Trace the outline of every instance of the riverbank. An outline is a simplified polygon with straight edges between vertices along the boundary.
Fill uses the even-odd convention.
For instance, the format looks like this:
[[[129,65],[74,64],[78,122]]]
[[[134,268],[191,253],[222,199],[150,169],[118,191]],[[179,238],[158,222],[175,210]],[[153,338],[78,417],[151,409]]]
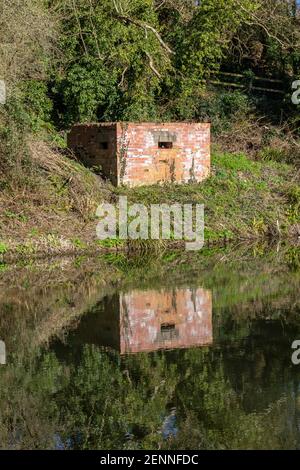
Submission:
[[[30,154],[25,174],[3,181],[0,202],[1,213],[0,252],[2,259],[50,255],[76,254],[133,249],[140,248],[138,243],[130,245],[118,239],[101,242],[96,238],[96,209],[101,202],[117,203],[119,195],[128,196],[128,204],[137,202],[148,206],[152,203],[200,203],[205,205],[205,239],[207,244],[222,244],[228,242],[281,239],[298,240],[300,235],[299,216],[300,193],[299,184],[299,175],[292,164],[255,160],[243,153],[224,153],[217,149],[213,150],[211,178],[199,184],[177,185],[172,184],[143,187],[132,189],[123,187],[115,188],[76,161],[73,156],[64,151],[58,151],[41,142],[30,143]],[[172,241],[164,243],[146,242],[141,243],[142,249],[156,250],[176,247],[181,248],[184,244]]]

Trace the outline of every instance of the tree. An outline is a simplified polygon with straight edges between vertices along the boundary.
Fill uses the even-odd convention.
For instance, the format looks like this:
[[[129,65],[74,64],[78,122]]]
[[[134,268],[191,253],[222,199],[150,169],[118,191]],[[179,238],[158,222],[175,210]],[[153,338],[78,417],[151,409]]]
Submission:
[[[210,71],[219,67],[221,59],[237,29],[257,6],[257,0],[241,0],[241,7],[237,8],[236,0],[203,0],[198,5],[192,0],[181,2],[177,0],[154,1],[150,0],[105,0],[100,2],[96,0],[57,0],[52,3],[64,19],[61,40],[61,47],[64,52],[62,64],[55,78],[56,102],[63,101],[63,107],[58,111],[65,116],[65,123],[69,124],[75,121],[89,121],[94,119],[109,120],[139,120],[189,118],[195,117],[195,99],[203,88],[203,81]]]

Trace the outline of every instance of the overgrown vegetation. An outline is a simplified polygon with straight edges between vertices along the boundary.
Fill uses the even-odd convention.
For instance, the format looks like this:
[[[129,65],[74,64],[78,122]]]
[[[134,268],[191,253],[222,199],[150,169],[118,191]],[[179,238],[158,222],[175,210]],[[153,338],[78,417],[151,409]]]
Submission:
[[[298,108],[290,103],[291,81],[298,77],[300,67],[299,16],[292,0],[203,0],[199,3],[192,0],[48,0],[0,0],[0,79],[4,79],[7,87],[7,102],[0,106],[0,168],[1,240],[7,247],[21,245],[21,252],[34,252],[37,244],[81,248],[91,243],[95,207],[103,200],[113,201],[117,195],[114,190],[76,162],[76,156],[65,152],[65,133],[74,122],[129,120],[208,120],[212,122],[214,141],[217,145],[213,162],[212,178],[202,185],[155,187],[126,192],[132,201],[140,198],[148,203],[152,197],[158,202],[175,201],[204,201],[207,207],[207,234],[210,239],[259,236],[298,233],[299,137]],[[279,93],[254,90],[253,85],[256,76],[280,81]],[[227,73],[236,74],[237,78],[225,79]],[[215,86],[216,76],[222,87]]]
[[[221,243],[232,240],[254,240],[292,238],[299,236],[299,183],[292,166],[287,164],[270,161],[254,161],[242,153],[234,154],[214,151],[212,157],[212,176],[204,183],[184,185],[171,184],[148,186],[130,189],[124,187],[114,188],[85,168],[61,154],[50,151],[47,145],[36,143],[30,145],[33,161],[36,166],[34,175],[27,176],[28,182],[25,187],[12,185],[3,192],[0,198],[2,236],[3,254],[8,256],[17,249],[18,256],[29,256],[40,252],[53,253],[71,252],[102,249],[116,251],[125,249],[130,252],[138,252],[145,255],[148,251],[150,256],[176,244],[172,237],[169,244],[165,242],[136,240],[127,242],[117,239],[96,241],[96,208],[103,201],[117,201],[118,195],[127,195],[129,205],[133,203],[142,203],[149,207],[153,203],[199,203],[205,205],[205,237],[207,243]]]
[[[299,203],[298,196],[299,188],[298,181],[291,167],[283,163],[254,161],[241,154],[221,153],[217,151],[213,153],[212,162],[212,176],[206,181],[200,184],[152,186],[138,188],[129,190],[120,188],[117,192],[128,196],[129,202],[139,202],[150,206],[151,202],[157,204],[165,202],[171,204],[177,201],[184,203],[201,203],[205,205],[206,241],[213,241],[227,239],[247,239],[268,237],[273,238],[279,238],[295,230],[299,215]]]
[[[252,95],[255,99],[248,103],[247,91],[252,91],[245,87],[245,95],[233,88],[234,93],[208,93],[206,80],[219,70],[242,73],[248,83],[254,75],[283,79],[283,90],[290,92],[290,81],[297,76],[299,64],[299,20],[291,7],[293,2],[288,0],[218,0],[203,0],[199,3],[192,0],[113,0],[59,0],[41,1],[31,0],[13,1],[1,0],[2,15],[0,28],[1,58],[0,75],[6,80],[9,94],[6,108],[1,106],[1,112],[24,128],[25,123],[34,131],[43,129],[60,131],[77,121],[106,120],[195,120],[204,117],[216,120],[215,131],[225,128],[232,116],[248,116],[250,109],[261,111],[266,98],[265,94]],[[296,116],[284,98],[274,102],[271,95],[267,95],[269,108],[267,117],[279,116],[291,119]],[[298,126],[295,120],[293,130]]]

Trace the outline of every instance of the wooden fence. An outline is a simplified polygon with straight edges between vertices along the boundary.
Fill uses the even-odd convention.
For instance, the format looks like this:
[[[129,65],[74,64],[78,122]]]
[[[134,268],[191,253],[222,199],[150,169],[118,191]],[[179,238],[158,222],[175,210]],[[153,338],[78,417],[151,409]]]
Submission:
[[[222,86],[241,89],[242,90],[263,92],[266,93],[271,93],[284,95],[287,91],[284,91],[284,81],[282,80],[272,78],[260,77],[253,75],[234,73],[224,72],[218,71],[220,72],[213,72],[210,79],[206,80],[207,83],[218,86]]]

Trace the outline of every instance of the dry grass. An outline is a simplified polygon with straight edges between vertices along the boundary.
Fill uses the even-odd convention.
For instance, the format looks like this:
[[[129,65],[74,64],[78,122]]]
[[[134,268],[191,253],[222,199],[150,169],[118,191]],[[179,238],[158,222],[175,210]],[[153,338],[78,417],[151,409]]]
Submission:
[[[254,159],[269,161],[276,161],[280,163],[290,163],[299,168],[300,164],[300,144],[287,125],[275,126],[269,123],[264,123],[260,120],[253,119],[237,120],[228,131],[221,132],[214,140],[223,151],[233,153],[237,152],[239,153],[243,152]]]
[[[75,161],[74,155],[70,152],[67,155],[73,159],[68,158],[60,152],[51,148],[43,142],[35,142],[29,144],[30,152],[33,164],[37,167],[44,171],[46,175],[54,185],[61,195],[67,195],[70,201],[71,209],[79,214],[83,220],[88,220],[94,214],[97,207],[102,200],[107,200],[111,192],[109,186],[98,176],[92,173],[79,163]]]
[[[98,205],[104,200],[109,200],[111,196],[111,187],[98,177],[73,159],[69,158],[60,151],[55,150],[45,143],[31,141],[28,145],[30,153],[29,166],[21,177],[10,178],[9,184],[5,184],[4,189],[0,195],[0,239],[14,249],[18,246],[21,251],[28,252],[38,249],[50,252],[72,250],[75,242],[77,249],[83,240],[86,245],[95,239],[95,212]]]

